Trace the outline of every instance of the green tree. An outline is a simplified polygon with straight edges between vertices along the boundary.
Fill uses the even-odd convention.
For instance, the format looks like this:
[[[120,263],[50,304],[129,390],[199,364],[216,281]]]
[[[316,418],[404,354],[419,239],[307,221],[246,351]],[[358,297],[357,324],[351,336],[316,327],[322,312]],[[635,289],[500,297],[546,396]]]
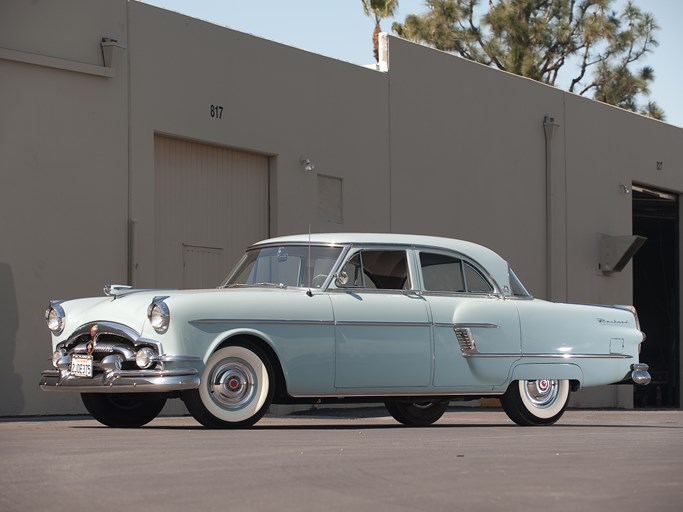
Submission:
[[[381,19],[389,17],[392,17],[398,7],[398,0],[361,0],[363,5],[363,9],[366,16],[374,17],[375,25],[372,38],[373,46],[373,54],[376,62],[379,62],[379,53],[378,36],[381,31],[380,24]]]
[[[401,37],[430,45],[440,50],[456,53],[471,60],[553,85],[560,81],[565,83],[569,91],[584,95],[590,92],[595,99],[660,119],[664,119],[664,112],[652,101],[641,107],[637,103],[639,97],[649,97],[649,86],[655,78],[651,67],[635,68],[636,62],[658,45],[653,35],[658,28],[652,15],[641,10],[630,0],[619,14],[613,8],[614,0],[488,0],[488,8],[480,6],[480,0],[426,0],[427,12],[419,15],[411,14],[401,23],[394,23],[392,29]]]

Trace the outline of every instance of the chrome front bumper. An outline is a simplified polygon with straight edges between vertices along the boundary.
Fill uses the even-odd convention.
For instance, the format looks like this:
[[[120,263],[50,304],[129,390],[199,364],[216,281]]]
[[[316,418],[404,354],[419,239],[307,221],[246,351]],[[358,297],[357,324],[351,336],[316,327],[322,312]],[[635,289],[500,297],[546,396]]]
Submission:
[[[95,375],[93,378],[79,377],[72,376],[67,370],[43,370],[40,386],[43,391],[98,393],[134,393],[165,392],[194,389],[199,388],[200,378],[198,370],[194,368],[182,368],[184,369],[148,370],[113,370]]]
[[[631,378],[635,384],[642,385],[646,385],[650,383],[651,377],[648,371],[650,367],[646,364],[642,363],[631,364]]]

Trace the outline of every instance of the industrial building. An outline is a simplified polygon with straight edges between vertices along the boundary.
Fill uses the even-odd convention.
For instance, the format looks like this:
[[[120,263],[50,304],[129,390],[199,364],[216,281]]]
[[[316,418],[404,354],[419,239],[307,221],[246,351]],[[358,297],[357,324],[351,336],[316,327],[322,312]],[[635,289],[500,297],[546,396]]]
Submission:
[[[629,385],[579,391],[571,401],[578,407],[680,407],[681,378],[680,323],[680,196],[683,192],[683,129],[390,36],[382,37],[382,61],[376,69],[353,65],[130,0],[65,0],[58,2],[4,1],[0,8],[0,416],[84,413],[78,395],[40,392],[38,381],[52,353],[43,314],[49,300],[101,295],[105,283],[133,284],[138,287],[205,288],[218,285],[248,244],[272,236],[308,232],[358,231],[427,234],[470,240],[492,248],[506,258],[533,295],[555,301],[636,305],[648,338],[640,358],[651,366],[653,384],[636,392]],[[627,243],[634,234],[648,239],[630,260]]]

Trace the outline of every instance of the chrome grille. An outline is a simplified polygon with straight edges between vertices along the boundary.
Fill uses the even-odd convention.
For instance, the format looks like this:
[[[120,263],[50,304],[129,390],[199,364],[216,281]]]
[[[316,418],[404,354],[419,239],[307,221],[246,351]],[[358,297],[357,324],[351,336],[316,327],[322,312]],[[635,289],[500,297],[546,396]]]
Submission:
[[[107,335],[101,335],[97,337],[96,342],[92,348],[92,353],[97,361],[108,354],[120,354],[124,360],[130,361],[135,359],[135,346],[129,341],[124,338]],[[88,350],[88,337],[84,336],[79,339],[79,343],[71,348],[68,353],[86,354]]]

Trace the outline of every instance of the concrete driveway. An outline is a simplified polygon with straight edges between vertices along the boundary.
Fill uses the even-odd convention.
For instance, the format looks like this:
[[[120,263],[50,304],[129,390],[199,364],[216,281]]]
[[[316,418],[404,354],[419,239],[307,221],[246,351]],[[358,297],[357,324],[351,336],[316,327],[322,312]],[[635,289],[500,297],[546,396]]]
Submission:
[[[631,511],[683,511],[683,411],[568,411],[555,427],[515,427],[500,410],[450,409],[438,423],[428,428],[401,427],[381,409],[323,411],[283,417],[268,416],[250,430],[232,431],[205,430],[189,417],[159,418],[139,430],[108,429],[89,419],[0,421],[0,511],[142,510],[147,511],[461,511]]]

